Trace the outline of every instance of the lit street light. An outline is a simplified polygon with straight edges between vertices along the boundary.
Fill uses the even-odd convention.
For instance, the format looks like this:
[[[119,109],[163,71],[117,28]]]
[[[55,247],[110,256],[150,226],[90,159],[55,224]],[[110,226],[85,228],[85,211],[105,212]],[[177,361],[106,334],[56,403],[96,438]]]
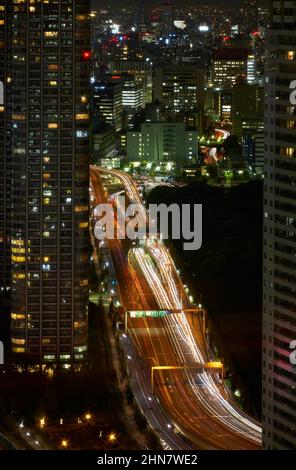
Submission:
[[[110,433],[109,437],[108,435],[108,440],[111,442],[115,442],[116,440],[116,434],[114,433]]]
[[[40,418],[39,421],[41,430],[43,427],[44,429],[45,423],[46,425],[45,419],[46,418]]]

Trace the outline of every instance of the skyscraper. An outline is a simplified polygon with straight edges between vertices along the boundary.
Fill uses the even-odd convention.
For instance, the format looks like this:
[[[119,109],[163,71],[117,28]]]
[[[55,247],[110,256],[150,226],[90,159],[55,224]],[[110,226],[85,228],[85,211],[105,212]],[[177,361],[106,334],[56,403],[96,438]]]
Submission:
[[[11,57],[10,42],[10,36],[11,30],[9,26],[10,16],[11,2],[7,0],[0,0],[0,292],[10,289],[10,193],[10,176],[11,150],[10,145],[11,141],[10,137],[11,115],[10,90],[11,80],[10,61]]]
[[[258,0],[249,0],[244,2],[244,17],[245,21],[244,24],[244,28],[247,33],[251,33],[258,30]]]
[[[89,2],[85,0],[50,0],[42,1],[12,0],[12,189],[12,216],[11,235],[12,257],[12,307],[11,319],[12,351],[18,355],[16,362],[28,361],[45,367],[48,363],[69,369],[74,363],[84,362],[87,352],[88,249],[89,127],[89,59],[90,55],[89,20]]]
[[[204,104],[205,69],[197,68],[193,65],[165,65],[161,66],[156,66],[154,73],[153,96],[154,99],[164,104],[167,109],[176,113],[183,111],[203,110]]]
[[[249,53],[248,49],[240,48],[222,48],[214,50],[214,55],[212,63],[211,77],[211,81],[214,86],[222,88],[229,87],[234,85],[236,81],[238,76],[242,75],[247,77],[247,68]]]
[[[120,76],[116,76],[113,78],[105,77],[93,84],[93,114],[94,118],[106,123],[111,124],[116,132],[121,130],[122,126],[122,115],[123,111],[122,100],[122,95],[123,83]]]
[[[145,7],[144,0],[138,0],[138,1],[135,12],[135,22],[137,29],[137,31],[143,31],[145,28]]]
[[[291,359],[292,343],[296,338],[296,185],[296,106],[291,93],[296,76],[296,2],[281,1],[273,2],[271,28],[267,39],[268,59],[267,70],[266,103],[265,173],[264,204],[264,285],[263,316],[263,399],[262,406],[263,428],[263,442],[266,449],[296,449],[296,367]]]
[[[175,10],[174,4],[171,2],[164,2],[159,8],[161,24],[161,33],[164,35],[168,35],[172,32],[174,28]]]

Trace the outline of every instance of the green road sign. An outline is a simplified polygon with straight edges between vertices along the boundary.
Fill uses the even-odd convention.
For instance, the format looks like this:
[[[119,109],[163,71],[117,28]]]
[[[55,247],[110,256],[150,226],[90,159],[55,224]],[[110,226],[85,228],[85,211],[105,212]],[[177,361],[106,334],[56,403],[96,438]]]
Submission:
[[[145,318],[149,317],[154,318],[162,318],[169,314],[170,312],[166,310],[154,310],[150,311],[132,311],[128,312],[130,316],[130,318]]]

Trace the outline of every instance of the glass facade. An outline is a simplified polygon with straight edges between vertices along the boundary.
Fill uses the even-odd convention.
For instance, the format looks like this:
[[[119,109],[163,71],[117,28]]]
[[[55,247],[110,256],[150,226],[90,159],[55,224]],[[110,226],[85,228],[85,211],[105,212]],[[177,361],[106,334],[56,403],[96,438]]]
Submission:
[[[12,266],[12,310],[11,317],[12,351],[40,364],[62,364],[68,368],[75,362],[83,362],[87,353],[88,252],[89,248],[88,216],[89,212],[89,60],[89,2],[85,0],[32,0],[28,1],[12,0],[12,213],[11,236]]]

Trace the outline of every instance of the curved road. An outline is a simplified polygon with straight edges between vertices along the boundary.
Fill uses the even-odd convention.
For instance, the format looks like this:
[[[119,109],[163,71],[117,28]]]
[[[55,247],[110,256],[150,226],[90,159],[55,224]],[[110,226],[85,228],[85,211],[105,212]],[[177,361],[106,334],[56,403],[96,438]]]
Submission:
[[[147,366],[146,375],[153,365],[190,365],[209,361],[208,350],[202,331],[202,325],[199,318],[195,324],[199,326],[198,334],[193,334],[191,324],[184,312],[190,305],[173,262],[165,246],[161,241],[149,240],[126,253],[119,239],[108,241],[112,258],[115,265],[123,304],[126,310],[153,310],[156,304],[158,309],[178,311],[163,318],[145,318],[129,319],[129,331],[141,358],[145,359]],[[258,424],[235,406],[220,381],[217,373],[213,374],[205,370],[200,373],[190,369],[163,371],[155,373],[155,390],[166,412],[170,416],[175,427],[197,448],[218,449],[259,449],[261,445],[261,430]],[[101,184],[100,173],[119,179],[124,185],[129,202],[141,204],[141,223],[146,226],[146,212],[134,182],[130,176],[118,171],[91,167],[92,183],[97,202],[106,200],[106,194]]]

